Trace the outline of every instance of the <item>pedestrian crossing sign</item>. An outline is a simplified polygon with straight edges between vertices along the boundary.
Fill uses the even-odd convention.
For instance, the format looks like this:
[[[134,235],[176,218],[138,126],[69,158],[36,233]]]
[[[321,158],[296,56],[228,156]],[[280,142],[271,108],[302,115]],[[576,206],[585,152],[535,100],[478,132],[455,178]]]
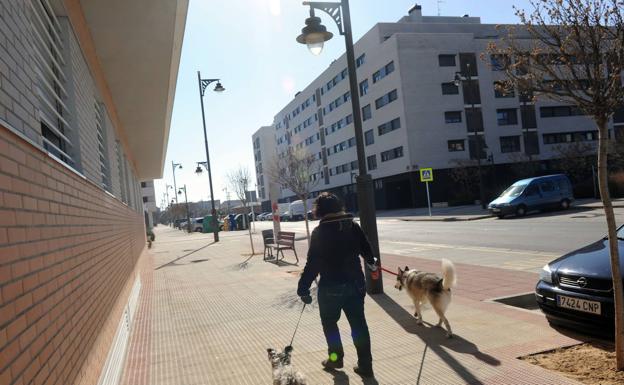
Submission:
[[[432,168],[423,168],[421,169],[420,170],[420,176],[421,182],[433,182],[433,172]]]

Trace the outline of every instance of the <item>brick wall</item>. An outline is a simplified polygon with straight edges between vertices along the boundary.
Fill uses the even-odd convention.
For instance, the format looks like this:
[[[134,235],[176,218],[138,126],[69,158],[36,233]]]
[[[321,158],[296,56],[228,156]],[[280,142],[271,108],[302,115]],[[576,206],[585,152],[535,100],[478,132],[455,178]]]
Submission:
[[[95,185],[50,158],[39,150],[0,125],[0,384],[51,384],[96,383],[118,321],[130,287],[135,278],[137,261],[145,245],[145,233],[142,215],[124,205]]]

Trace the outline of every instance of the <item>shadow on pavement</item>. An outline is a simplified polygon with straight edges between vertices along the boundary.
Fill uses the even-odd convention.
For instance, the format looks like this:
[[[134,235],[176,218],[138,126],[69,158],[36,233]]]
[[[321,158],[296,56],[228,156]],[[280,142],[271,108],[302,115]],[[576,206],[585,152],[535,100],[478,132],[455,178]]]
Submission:
[[[349,380],[349,376],[343,371],[331,370],[327,370],[333,377],[333,385],[346,385],[350,384]],[[363,385],[379,385],[379,382],[374,378],[362,378]]]
[[[473,384],[483,384],[471,372],[445,350],[448,349],[458,353],[473,355],[477,359],[489,365],[494,366],[500,365],[500,361],[494,357],[480,351],[475,344],[457,335],[452,338],[446,338],[445,332],[440,329],[432,327],[430,323],[425,323],[428,327],[416,324],[415,318],[405,309],[386,294],[371,295],[371,298],[407,332],[418,336],[426,345],[431,350],[444,361],[463,379],[468,383]]]
[[[216,243],[216,242],[213,241],[208,244],[192,251],[188,253],[158,267],[154,270],[159,270],[165,267],[178,265],[180,264],[176,264],[176,262],[184,258],[204,249]]]

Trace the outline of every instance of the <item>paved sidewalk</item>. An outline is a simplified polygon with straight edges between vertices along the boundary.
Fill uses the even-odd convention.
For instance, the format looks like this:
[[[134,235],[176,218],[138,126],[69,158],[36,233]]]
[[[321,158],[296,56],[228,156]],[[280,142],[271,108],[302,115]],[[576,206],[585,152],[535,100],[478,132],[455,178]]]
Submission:
[[[211,245],[211,234],[188,234],[162,227],[157,227],[154,247],[144,256],[142,276],[143,285],[122,382],[129,385],[271,384],[271,372],[266,353],[268,347],[280,348],[288,344],[302,306],[294,292],[301,266],[284,265],[262,262],[262,255],[249,258],[249,245],[246,232],[222,233],[221,242]],[[356,360],[347,320],[341,319],[340,326],[346,351],[344,370],[330,373],[320,370],[320,362],[327,355],[317,307],[306,308],[294,345],[294,364],[307,375],[310,385],[341,384],[379,384],[388,385],[411,384],[574,384],[578,383],[517,359],[521,356],[578,342],[551,329],[541,314],[483,300],[532,290],[536,274],[468,265],[457,264],[458,282],[448,316],[456,336],[446,340],[443,330],[415,324],[412,306],[405,293],[393,289],[393,276],[385,274],[385,294],[366,298],[366,309],[372,340],[376,380],[364,381],[350,369]],[[440,271],[440,262],[409,257],[383,255],[385,266],[409,265],[423,270]],[[429,307],[424,313],[424,320],[430,324],[438,321]],[[298,252],[305,256],[305,241],[298,241]],[[261,236],[256,234],[256,251],[261,250]]]

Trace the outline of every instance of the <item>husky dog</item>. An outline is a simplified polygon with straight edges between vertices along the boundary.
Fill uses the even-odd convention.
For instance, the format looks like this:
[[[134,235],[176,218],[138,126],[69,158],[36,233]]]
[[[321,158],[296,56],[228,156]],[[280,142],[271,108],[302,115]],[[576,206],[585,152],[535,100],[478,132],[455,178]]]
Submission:
[[[411,298],[415,307],[415,316],[418,324],[422,324],[421,306],[428,301],[432,306],[439,317],[439,321],[436,327],[440,327],[444,322],[447,332],[447,337],[452,337],[452,331],[449,323],[445,315],[446,310],[451,301],[451,288],[455,286],[456,282],[456,277],[454,265],[448,260],[442,259],[442,278],[433,273],[422,272],[413,269],[411,270],[406,266],[404,270],[399,267],[395,288],[399,290],[406,288],[407,293]]]
[[[304,375],[293,367],[291,363],[291,354],[293,349],[292,346],[286,346],[283,352],[277,352],[271,348],[267,348],[268,358],[271,363],[273,372],[273,385],[307,385],[306,380]]]

